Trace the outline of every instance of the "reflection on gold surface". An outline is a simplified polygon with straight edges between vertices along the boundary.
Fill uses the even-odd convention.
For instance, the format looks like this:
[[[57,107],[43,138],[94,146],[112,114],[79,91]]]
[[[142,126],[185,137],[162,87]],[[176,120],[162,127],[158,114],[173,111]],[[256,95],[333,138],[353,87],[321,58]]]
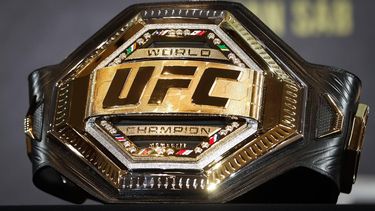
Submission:
[[[249,117],[256,119],[259,118],[261,95],[263,84],[263,76],[259,73],[250,69],[231,65],[217,63],[197,61],[173,60],[161,60],[157,61],[149,61],[129,63],[104,68],[97,71],[93,87],[93,93],[89,107],[89,112],[86,116],[116,114],[160,112],[165,113],[200,113],[220,115],[235,115]],[[145,86],[137,103],[117,105],[115,102],[112,107],[104,108],[103,103],[107,95],[110,95],[109,90],[112,83],[116,83],[115,78],[116,72],[122,69],[131,69],[125,83],[119,96],[114,96],[120,100],[126,98],[132,86],[138,86],[132,83],[141,67],[149,67],[152,74],[149,80]],[[207,99],[198,99],[204,90],[199,90],[199,83],[202,83],[204,72],[214,68],[218,72],[235,71],[238,75],[237,80],[221,77],[217,77],[210,89]],[[171,87],[167,89],[164,97],[155,102],[151,102],[152,96],[158,96],[164,89],[157,90],[157,85],[161,80],[169,82],[167,80],[185,81],[189,84],[184,88],[177,88]],[[173,68],[187,66],[195,68],[193,75],[184,75],[177,73],[162,72],[167,67]],[[226,100],[225,106],[217,105],[214,104],[218,98]],[[212,98],[214,102],[208,106],[208,100]],[[194,96],[197,96],[194,103]],[[205,85],[210,86],[210,84]]]

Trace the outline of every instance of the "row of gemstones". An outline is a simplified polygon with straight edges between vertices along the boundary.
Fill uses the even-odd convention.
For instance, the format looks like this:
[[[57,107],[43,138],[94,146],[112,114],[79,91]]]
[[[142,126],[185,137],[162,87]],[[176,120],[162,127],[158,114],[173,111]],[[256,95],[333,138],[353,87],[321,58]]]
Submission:
[[[223,43],[221,39],[217,37],[213,32],[208,32],[204,30],[192,30],[186,29],[184,30],[180,29],[176,30],[172,29],[166,30],[156,30],[152,33],[146,32],[143,36],[139,38],[123,52],[116,58],[110,63],[109,62],[108,66],[112,66],[120,64],[133,52],[137,49],[141,47],[155,35],[160,36],[178,37],[181,36],[207,36],[208,40],[212,40],[212,43],[223,52],[232,63],[240,67],[245,67],[245,65],[234,53],[230,51],[226,44]]]
[[[185,178],[181,177],[179,178],[167,176],[169,177],[133,177],[129,176],[131,177],[124,177],[122,183],[122,188],[125,189],[125,188],[132,189],[144,189],[148,188],[155,189],[153,188],[161,189],[161,188],[174,190],[177,189],[199,189],[199,188],[203,190],[206,186],[207,180],[203,178],[192,178],[186,177]]]
[[[129,139],[124,137],[118,130],[105,120],[101,120],[100,124],[105,130],[111,134],[113,138],[122,143],[126,150],[132,154],[142,156],[157,155],[161,156],[164,155],[187,156],[193,153],[198,154],[202,153],[206,149],[207,149],[221,139],[228,135],[241,125],[235,121],[225,127],[209,137],[207,141],[204,141],[199,145],[193,149],[179,149],[162,146],[163,145],[148,148],[138,149]]]

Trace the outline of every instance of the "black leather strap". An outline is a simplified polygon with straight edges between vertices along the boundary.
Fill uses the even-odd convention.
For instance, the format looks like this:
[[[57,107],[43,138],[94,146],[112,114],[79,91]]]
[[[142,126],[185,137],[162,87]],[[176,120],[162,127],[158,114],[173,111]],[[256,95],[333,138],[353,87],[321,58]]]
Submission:
[[[336,203],[340,192],[334,182],[329,178],[309,169],[303,167],[299,167],[289,171],[242,195],[231,201],[231,203],[321,203]]]

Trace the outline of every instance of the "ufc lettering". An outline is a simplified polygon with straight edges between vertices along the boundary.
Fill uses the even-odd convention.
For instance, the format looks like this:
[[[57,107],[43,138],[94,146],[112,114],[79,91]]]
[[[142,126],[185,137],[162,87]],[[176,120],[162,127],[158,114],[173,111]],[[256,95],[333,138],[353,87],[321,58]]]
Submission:
[[[139,103],[143,92],[154,71],[155,67],[147,66],[149,67],[140,67],[133,82],[127,82],[132,84],[126,98],[120,98],[120,94],[128,78],[131,68],[117,69],[116,73],[103,102],[103,108],[118,106],[122,106]],[[192,102],[199,105],[208,105],[222,107],[226,105],[228,98],[222,97],[212,97],[208,95],[217,78],[226,78],[236,80],[240,74],[240,71],[215,68],[207,68],[204,72],[192,97]],[[167,93],[170,88],[179,88],[181,89],[188,88],[190,83],[195,78],[189,79],[183,79],[178,76],[193,76],[197,68],[193,66],[164,66],[161,75],[175,75],[176,79],[167,79],[159,78],[148,102],[150,104],[158,104],[162,103]]]
[[[138,61],[98,69],[92,77],[96,78],[90,85],[90,101],[86,116],[94,115],[155,113],[194,113],[217,114],[249,116],[257,118],[261,99],[260,95],[263,85],[263,75],[260,73],[251,69],[232,65],[213,62],[202,61],[172,60],[154,60],[150,61]]]

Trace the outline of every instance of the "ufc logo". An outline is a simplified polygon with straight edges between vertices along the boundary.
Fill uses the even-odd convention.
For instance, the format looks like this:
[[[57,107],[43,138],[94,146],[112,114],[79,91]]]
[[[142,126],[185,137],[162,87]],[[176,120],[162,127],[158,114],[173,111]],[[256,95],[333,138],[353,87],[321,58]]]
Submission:
[[[154,113],[169,113],[227,115],[249,116],[255,119],[259,117],[262,100],[263,83],[264,79],[262,73],[254,70],[233,65],[214,62],[185,60],[152,60],[148,61],[136,61],[99,69],[93,72],[91,76],[93,79],[89,86],[89,98],[86,110],[86,116],[113,115],[120,115],[135,114],[140,115]]]
[[[153,88],[147,104],[162,104],[167,94],[169,89],[173,88],[178,89],[188,89],[193,80],[199,80],[195,90],[189,90],[193,92],[191,99],[191,103],[198,105],[204,105],[220,107],[225,107],[229,99],[230,98],[215,96],[210,96],[210,92],[215,85],[215,81],[219,78],[238,81],[241,71],[237,70],[219,68],[209,67],[204,70],[200,78],[194,76],[197,71],[198,66],[185,66],[163,66],[161,71],[157,77],[157,82]],[[156,66],[141,66],[136,69],[128,68],[121,68],[117,69],[113,79],[103,100],[103,108],[108,108],[120,106],[134,105],[139,104],[146,89],[149,89],[148,85],[151,78],[155,71]],[[128,94],[125,98],[119,98],[125,86],[130,86]],[[130,81],[128,80],[130,72],[135,70],[137,71],[134,80]],[[168,76],[168,78],[164,78],[163,76]],[[190,79],[186,77],[190,75]]]

